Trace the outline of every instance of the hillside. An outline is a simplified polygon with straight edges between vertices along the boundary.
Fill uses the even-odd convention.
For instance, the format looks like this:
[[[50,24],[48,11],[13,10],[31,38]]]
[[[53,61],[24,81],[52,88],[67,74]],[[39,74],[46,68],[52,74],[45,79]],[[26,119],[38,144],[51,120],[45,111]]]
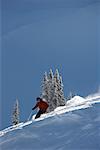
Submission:
[[[81,150],[79,149],[86,150],[99,150],[100,148],[100,100],[100,96],[96,96],[85,98],[85,99],[79,96],[76,96],[67,102],[66,106],[60,107],[56,109],[52,112],[48,114],[43,115],[38,119],[34,121],[34,117],[33,115],[33,120],[28,122],[22,123],[19,126],[19,130],[18,127],[13,128],[11,127],[7,128],[4,130],[0,131],[0,136],[1,134],[0,141],[0,146],[2,150],[54,150]]]

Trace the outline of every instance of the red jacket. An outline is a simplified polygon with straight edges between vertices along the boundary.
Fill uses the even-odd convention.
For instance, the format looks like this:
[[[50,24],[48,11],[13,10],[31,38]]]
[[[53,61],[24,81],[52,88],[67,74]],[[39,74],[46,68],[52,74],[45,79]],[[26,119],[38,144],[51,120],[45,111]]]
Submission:
[[[33,109],[37,108],[37,107],[41,110],[47,110],[48,106],[49,106],[47,102],[40,100],[42,101],[37,102],[37,103]]]

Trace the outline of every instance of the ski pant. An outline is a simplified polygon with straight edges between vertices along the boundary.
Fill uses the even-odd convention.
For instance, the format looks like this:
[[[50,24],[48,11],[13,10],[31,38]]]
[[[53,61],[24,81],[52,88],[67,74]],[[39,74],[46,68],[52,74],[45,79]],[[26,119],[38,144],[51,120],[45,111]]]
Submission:
[[[46,110],[42,110],[40,109],[37,114],[36,113],[35,119],[40,117],[41,115],[42,114],[46,112]]]

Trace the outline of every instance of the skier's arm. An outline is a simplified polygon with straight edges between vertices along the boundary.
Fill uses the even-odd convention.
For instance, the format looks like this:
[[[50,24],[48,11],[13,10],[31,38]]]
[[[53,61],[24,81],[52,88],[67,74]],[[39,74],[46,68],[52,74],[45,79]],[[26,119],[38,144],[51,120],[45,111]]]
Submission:
[[[37,108],[38,107],[38,103],[31,109],[33,110]]]

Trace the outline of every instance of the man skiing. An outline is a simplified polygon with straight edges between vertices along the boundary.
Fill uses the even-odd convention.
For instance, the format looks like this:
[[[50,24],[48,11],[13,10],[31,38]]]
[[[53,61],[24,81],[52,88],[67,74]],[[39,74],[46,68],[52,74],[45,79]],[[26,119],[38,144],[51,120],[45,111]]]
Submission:
[[[40,117],[41,115],[41,114],[45,113],[48,107],[49,107],[48,103],[41,98],[39,97],[37,97],[36,101],[37,99],[37,101],[36,105],[31,109],[33,110],[37,108],[39,108],[39,110],[35,117],[35,119]]]

